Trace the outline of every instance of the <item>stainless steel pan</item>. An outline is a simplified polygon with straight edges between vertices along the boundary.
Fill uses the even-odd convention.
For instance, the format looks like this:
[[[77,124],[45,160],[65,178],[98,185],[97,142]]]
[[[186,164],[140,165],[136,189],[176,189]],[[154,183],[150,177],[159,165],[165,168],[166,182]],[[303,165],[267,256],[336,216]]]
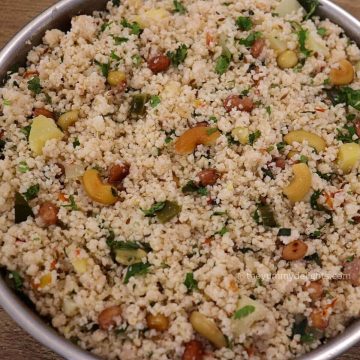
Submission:
[[[16,63],[22,64],[30,49],[41,42],[42,37],[47,29],[58,28],[66,30],[69,26],[72,17],[79,14],[89,14],[96,10],[104,10],[107,0],[62,0],[41,14],[19,32],[0,52],[0,83],[6,76],[6,72]],[[88,352],[82,350],[63,337],[48,325],[34,312],[20,300],[16,294],[10,290],[0,275],[0,304],[18,324],[40,342],[69,360],[94,360],[99,359]],[[360,340],[360,320],[358,320],[343,333],[316,350],[302,357],[301,360],[319,360],[332,359],[348,349]],[[360,22],[342,9],[328,0],[320,0],[321,4],[318,14],[331,20],[339,25],[346,31],[347,35],[360,45]]]

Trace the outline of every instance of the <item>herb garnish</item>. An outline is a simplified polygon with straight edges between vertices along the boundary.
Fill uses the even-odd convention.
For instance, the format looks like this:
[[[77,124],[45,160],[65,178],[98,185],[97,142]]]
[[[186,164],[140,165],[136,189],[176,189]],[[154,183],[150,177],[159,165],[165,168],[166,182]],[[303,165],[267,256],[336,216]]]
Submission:
[[[127,284],[128,283],[130,278],[134,276],[147,274],[151,265],[150,263],[145,263],[139,262],[141,263],[136,263],[132,265],[130,265],[127,269],[127,271],[124,279],[124,283]]]
[[[194,180],[190,180],[182,187],[182,191],[184,194],[195,193],[200,194],[198,195],[204,196],[208,194],[208,191],[206,187],[201,186],[193,181]]]
[[[68,209],[73,210],[75,211],[79,210],[79,209],[76,203],[73,195],[70,195],[69,198],[70,203],[65,205],[61,205],[65,208],[70,208]]]
[[[245,31],[247,31],[251,29],[253,25],[252,21],[250,18],[250,17],[241,16],[236,19],[236,24],[240,30]]]
[[[170,58],[172,65],[177,67],[180,64],[185,61],[185,60],[187,56],[187,52],[188,48],[185,44],[181,44],[173,53],[173,51],[169,51],[167,52],[167,56]]]
[[[30,186],[23,194],[25,198],[27,201],[32,200],[37,197],[38,193],[40,189],[40,185],[39,184],[35,184],[35,185]]]
[[[121,24],[123,27],[131,29],[131,34],[138,35],[140,35],[142,32],[143,31],[140,26],[137,22],[130,23],[125,19],[124,18],[121,22]]]
[[[173,11],[181,14],[185,14],[187,10],[186,9],[184,5],[179,1],[177,0],[173,0],[174,9]]]
[[[301,28],[297,33],[299,45],[300,51],[305,57],[306,58],[310,56],[311,55],[311,51],[306,48],[306,41],[308,37],[308,30]]]
[[[187,273],[184,281],[184,285],[187,287],[188,291],[189,292],[194,290],[198,290],[197,281],[198,280],[194,279],[194,275],[193,272],[188,272],[190,273]]]
[[[150,97],[149,103],[152,108],[154,108],[158,105],[159,105],[161,101],[159,96],[155,95],[154,95]]]
[[[249,136],[249,143],[251,146],[254,145],[255,141],[260,138],[261,134],[262,133],[258,130],[257,129],[254,133],[250,133]]]
[[[216,62],[215,71],[217,74],[221,75],[227,71],[229,67],[232,57],[232,55],[229,50],[226,46],[223,46],[223,49],[221,55],[217,58]]]
[[[40,94],[42,90],[42,87],[40,83],[40,78],[38,77],[34,77],[27,82],[28,86],[28,89],[34,93],[35,94]]]
[[[94,63],[100,67],[101,72],[103,76],[107,78],[110,70],[110,62],[106,63],[100,63],[99,61],[95,60],[94,59]]]
[[[262,35],[262,33],[260,32],[251,32],[247,37],[247,38],[238,39],[239,43],[247,47],[248,48],[252,46],[256,40],[260,38]]]
[[[255,311],[255,306],[251,305],[246,305],[235,312],[233,318],[236,319],[240,319],[245,317],[249,315]]]

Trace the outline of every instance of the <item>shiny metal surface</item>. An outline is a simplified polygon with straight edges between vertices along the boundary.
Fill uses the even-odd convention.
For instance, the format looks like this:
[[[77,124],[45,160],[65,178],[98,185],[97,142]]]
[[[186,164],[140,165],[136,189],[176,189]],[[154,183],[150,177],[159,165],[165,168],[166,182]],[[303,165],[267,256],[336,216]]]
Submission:
[[[57,28],[65,30],[69,27],[71,18],[78,14],[89,14],[95,10],[104,10],[107,0],[62,0],[41,14],[18,33],[3,49],[0,53],[0,81],[5,79],[7,71],[16,63],[22,64],[32,46],[39,44],[46,29]],[[0,304],[15,321],[35,338],[43,344],[69,360],[94,360],[99,359],[88,352],[82,350],[64,338],[48,325],[34,312],[23,303],[7,286],[4,280],[0,276]],[[324,360],[333,359],[360,340],[360,319],[348,328],[345,332],[314,351],[301,357],[301,360]],[[321,6],[318,12],[321,16],[327,17],[334,22],[340,25],[352,39],[360,45],[360,22],[342,9],[328,0],[320,0]]]

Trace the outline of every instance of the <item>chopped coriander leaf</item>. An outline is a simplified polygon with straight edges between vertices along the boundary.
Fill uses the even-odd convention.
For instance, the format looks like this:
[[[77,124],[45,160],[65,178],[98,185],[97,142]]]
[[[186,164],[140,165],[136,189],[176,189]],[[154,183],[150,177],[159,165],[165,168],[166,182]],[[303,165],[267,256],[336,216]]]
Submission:
[[[267,177],[269,177],[271,179],[275,179],[275,177],[270,168],[268,167],[262,167],[261,170],[263,172],[264,178]]]
[[[40,78],[38,77],[34,77],[27,82],[28,86],[28,89],[34,93],[35,94],[40,94],[42,90],[42,87],[40,83]]]
[[[337,87],[339,88],[334,88],[328,91],[327,92],[327,93],[331,100],[334,105],[341,103],[345,103],[347,106],[351,106],[357,110],[360,111],[360,88],[359,90],[355,90],[349,87]]]
[[[281,228],[278,230],[278,234],[276,235],[281,236],[291,236],[291,229],[289,228]]]
[[[215,123],[217,123],[218,120],[217,119],[215,116],[210,116],[209,119],[209,121],[211,121]]]
[[[32,210],[24,196],[18,192],[16,192],[15,195],[15,203],[14,207],[15,211],[15,223],[17,224],[27,220],[28,217],[30,216],[34,217],[33,211]]]
[[[223,49],[222,54],[218,57],[216,61],[215,72],[220,75],[221,75],[227,71],[229,67],[232,57],[232,55],[226,46],[224,46]]]
[[[74,149],[75,148],[81,145],[80,144],[80,143],[78,138],[76,137],[72,144],[73,144]]]
[[[331,181],[335,176],[336,178],[336,174],[334,173],[322,173],[319,171],[316,172],[319,177],[327,181]]]
[[[162,210],[165,206],[165,202],[158,202],[153,205],[153,206],[146,210],[142,209],[140,210],[144,213],[145,217],[154,217],[158,211]]]
[[[103,76],[107,78],[108,74],[109,74],[110,66],[110,62],[106,63],[100,63],[99,61],[95,60],[94,63],[100,67],[101,72]]]
[[[121,59],[117,54],[116,55],[114,50],[112,50],[110,54],[110,58],[117,61],[120,61]]]
[[[195,277],[194,276],[193,272],[188,272],[190,273],[187,273],[184,281],[184,285],[186,286],[188,291],[191,292],[189,291],[197,290],[198,288],[197,284],[197,280],[193,278]]]
[[[318,204],[318,200],[320,196],[321,196],[323,191],[321,190],[318,190],[314,191],[310,198],[310,204],[312,209],[315,210],[320,211],[324,211],[325,209],[323,205]]]
[[[347,114],[346,117],[347,121],[351,121],[355,120],[356,116],[355,114]]]
[[[169,51],[167,52],[167,56],[170,58],[172,65],[177,67],[178,66],[183,62],[184,62],[187,56],[188,47],[184,44],[182,44],[174,51]]]
[[[159,105],[161,101],[159,96],[155,95],[154,95],[150,97],[150,101],[149,102],[151,107],[154,108],[158,105]]]
[[[321,37],[324,37],[325,36],[327,32],[325,28],[319,28],[318,27],[317,32]]]
[[[11,104],[12,104],[10,100],[4,99],[3,100],[3,105],[6,106],[11,106]]]
[[[181,14],[185,14],[187,10],[186,9],[184,5],[179,1],[177,0],[175,0],[173,1],[174,9],[173,11]]]
[[[314,261],[315,263],[321,267],[322,265],[322,263],[320,258],[318,254],[319,253],[314,253],[310,255],[304,257],[304,260],[309,261]]]
[[[29,169],[28,165],[27,165],[26,161],[21,161],[18,166],[18,168],[19,172],[24,173],[26,173]]]
[[[355,258],[355,256],[353,255],[348,257],[347,257],[345,261],[348,262],[352,262]]]
[[[23,286],[23,280],[19,273],[17,271],[13,271],[11,272],[10,273],[11,277],[13,285],[14,285],[15,290],[20,291],[22,291],[21,290]]]
[[[314,231],[315,232],[309,234],[310,239],[317,239],[321,237],[321,231],[319,230],[318,230]]]
[[[221,236],[222,236],[229,232],[229,230],[226,226],[225,224],[220,230],[215,233],[216,234],[220,235]]]
[[[136,54],[132,56],[132,61],[135,66],[139,66],[141,64],[141,60],[142,60],[141,56],[137,54]]]
[[[46,103],[48,104],[52,104],[52,100],[51,96],[47,93],[43,92],[43,93],[45,97]]]
[[[100,28],[100,31],[103,32],[108,28],[110,28],[110,27],[113,22],[107,22],[107,21],[103,23]]]
[[[323,85],[325,86],[330,85],[330,79],[328,78],[324,80]]]
[[[35,185],[30,186],[23,194],[25,198],[27,201],[32,200],[37,197],[38,193],[40,189],[40,185],[39,184],[35,184]]]
[[[311,51],[307,49],[306,48],[306,41],[308,37],[308,30],[301,28],[297,33],[300,50],[300,51],[305,57],[306,58],[310,56],[311,55]]]
[[[252,217],[256,224],[261,224],[260,214],[258,209],[256,209],[253,214]]]
[[[249,48],[254,44],[254,42],[262,36],[262,33],[260,32],[252,32],[246,37],[248,38],[243,38],[238,40],[240,44],[241,44]]]
[[[21,129],[20,131],[25,135],[27,140],[28,140],[31,129],[31,125],[27,125],[29,126],[26,126],[22,128]]]
[[[258,130],[257,129],[254,133],[250,133],[249,136],[249,143],[251,146],[254,145],[255,141],[260,138],[261,134],[262,133]]]
[[[65,208],[70,208],[68,209],[73,210],[75,211],[79,210],[79,209],[76,203],[73,195],[70,195],[69,198],[70,203],[65,205],[61,205]]]
[[[267,106],[266,108],[266,112],[270,115],[272,111],[271,108],[271,106]]]
[[[136,263],[132,265],[130,265],[127,269],[127,271],[124,279],[124,283],[127,284],[128,283],[130,278],[134,276],[147,274],[151,265],[152,264],[146,263],[139,262],[141,263]]]
[[[187,184],[182,187],[182,192],[185,194],[196,193],[202,196],[209,194],[206,188],[199,185],[192,180],[191,180],[187,182]]]
[[[246,317],[255,311],[255,306],[251,305],[246,305],[235,312],[233,318],[236,319],[240,319]]]
[[[251,29],[253,25],[252,21],[250,18],[250,17],[241,16],[236,19],[236,24],[240,30],[245,31],[247,31]]]
[[[301,155],[299,160],[302,164],[303,163],[307,164],[309,159],[307,159],[309,158],[303,155]]]
[[[121,24],[123,27],[131,29],[131,34],[138,35],[140,35],[142,32],[143,31],[140,26],[137,22],[130,23],[125,19],[124,18],[121,22]]]
[[[280,142],[276,144],[276,146],[279,152],[282,152],[286,146],[287,144],[284,142]]]
[[[305,317],[301,317],[300,321],[295,321],[293,325],[292,332],[292,337],[294,337],[294,335],[300,335],[300,341],[303,343],[309,343],[315,340],[313,329],[309,327],[307,318]]]
[[[359,140],[360,139],[353,140],[354,135],[356,135],[356,130],[354,126],[349,125],[345,125],[343,129],[344,130],[338,129],[337,128],[338,134],[336,137],[336,139],[343,142],[344,143],[358,142]]]
[[[318,7],[319,7],[320,3],[318,0],[301,0],[300,2],[302,6],[303,6],[307,13],[305,17],[304,16],[304,20],[307,20],[311,18],[314,14]]]
[[[123,43],[127,42],[129,39],[125,37],[113,36],[112,36],[114,40],[116,46],[117,45],[121,45]]]

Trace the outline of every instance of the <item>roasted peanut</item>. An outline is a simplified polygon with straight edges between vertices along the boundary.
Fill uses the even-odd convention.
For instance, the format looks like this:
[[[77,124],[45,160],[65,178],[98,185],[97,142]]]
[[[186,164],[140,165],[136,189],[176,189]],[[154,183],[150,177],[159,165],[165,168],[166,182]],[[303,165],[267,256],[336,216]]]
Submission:
[[[84,172],[82,179],[85,191],[91,199],[95,201],[105,205],[109,205],[113,204],[119,199],[115,196],[113,188],[107,184],[103,184],[100,178],[98,170],[93,169],[89,169]]]
[[[223,334],[217,326],[214,321],[208,318],[204,315],[199,312],[195,311],[190,314],[190,322],[194,329],[196,331],[211,342],[218,348],[226,347],[226,340]]]
[[[290,261],[302,259],[306,254],[308,247],[302,240],[295,240],[284,246],[282,253],[282,258]]]
[[[151,329],[154,329],[161,332],[166,331],[169,327],[169,321],[168,317],[167,317],[162,314],[158,314],[154,315],[150,313],[146,316],[147,327]]]
[[[265,45],[265,40],[261,38],[256,40],[255,41],[251,47],[250,53],[254,58],[258,58],[261,54]]]
[[[57,216],[59,209],[56,205],[48,201],[41,204],[38,213],[40,218],[41,218],[45,225],[53,225],[57,223],[58,218]]]
[[[293,179],[290,184],[283,189],[283,192],[288,198],[291,202],[296,202],[300,201],[309,193],[312,183],[312,175],[308,167],[305,163],[299,163],[292,166],[292,168],[294,175]]]
[[[42,115],[48,118],[54,119],[55,118],[54,113],[44,108],[36,108],[33,110],[34,116],[38,117],[36,116]]]
[[[223,104],[226,111],[229,112],[233,110],[233,109],[241,111],[250,112],[254,109],[254,105],[252,101],[249,97],[244,97],[242,98],[238,95],[230,95],[224,100]]]
[[[309,297],[314,301],[321,299],[321,298],[323,294],[323,286],[321,282],[322,281],[311,281],[310,284],[305,287],[305,290],[309,293]]]
[[[282,158],[279,158],[275,159],[275,166],[281,169],[285,169],[286,165],[286,160]]]
[[[202,360],[204,355],[204,351],[203,346],[199,341],[195,340],[192,340],[185,344],[185,348],[184,352],[182,356],[182,360]]]
[[[200,184],[203,186],[212,185],[214,185],[219,177],[219,175],[216,169],[208,168],[210,169],[205,169],[198,173],[197,177],[198,176],[200,180]]]
[[[190,154],[195,150],[196,146],[201,144],[209,146],[215,144],[217,138],[221,135],[219,131],[215,128],[206,127],[205,125],[200,127],[195,127],[190,129],[186,131],[179,137],[175,143],[175,151],[179,154]]]
[[[321,309],[315,309],[317,310],[313,310],[310,316],[311,324],[311,326],[317,329],[321,330],[325,330],[327,327],[329,323],[328,317],[326,313]]]
[[[336,85],[345,85],[349,84],[353,81],[354,77],[354,69],[352,65],[348,60],[344,59],[339,62],[339,64],[338,68],[332,68],[329,76],[331,84]]]
[[[109,170],[108,180],[109,184],[117,184],[123,180],[129,173],[130,168],[129,164],[125,163],[121,163],[123,164],[117,164],[112,166]]]
[[[356,258],[350,262],[347,262],[344,266],[344,268],[343,272],[346,278],[352,285],[356,286],[360,286],[360,258]]]
[[[169,68],[171,62],[169,57],[163,54],[162,54],[151,57],[151,58],[147,60],[148,68],[155,74],[165,71]]]
[[[122,310],[121,312],[121,307],[117,305],[104,309],[99,315],[98,318],[98,322],[100,329],[105,330],[105,331],[109,330],[115,326],[120,322],[121,318]]]

